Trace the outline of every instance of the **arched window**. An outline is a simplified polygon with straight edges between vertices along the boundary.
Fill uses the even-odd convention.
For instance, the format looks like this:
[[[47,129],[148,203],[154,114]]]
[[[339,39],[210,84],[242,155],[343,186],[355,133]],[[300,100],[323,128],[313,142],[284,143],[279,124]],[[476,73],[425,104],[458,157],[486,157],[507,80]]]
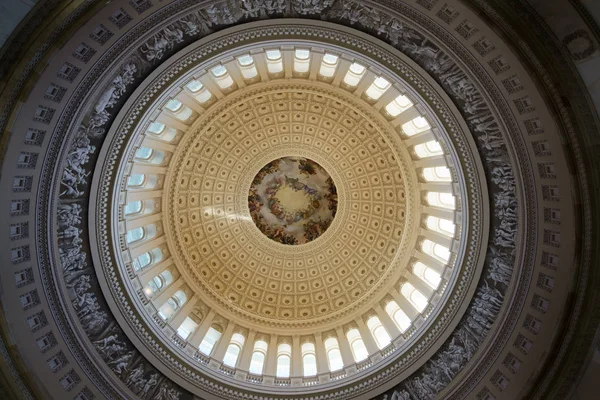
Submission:
[[[268,345],[265,341],[259,340],[255,342],[250,364],[249,372],[256,375],[261,375],[263,371],[264,363],[266,356]]]
[[[190,108],[186,106],[180,101],[176,99],[171,99],[165,104],[165,108],[171,112],[176,118],[182,121],[189,119],[193,112]]]
[[[163,289],[170,285],[173,281],[173,276],[170,270],[165,270],[148,282],[148,286],[150,291],[146,294],[151,295]]]
[[[211,326],[207,332],[199,346],[199,351],[208,356],[211,354],[216,344],[221,336],[221,329],[217,326]]]
[[[454,210],[456,206],[456,199],[452,194],[448,193],[432,192],[427,192],[427,202],[432,206],[444,208]]]
[[[385,310],[388,314],[393,320],[401,332],[405,332],[411,325],[411,321],[409,317],[403,312],[395,301],[391,301],[386,304]]]
[[[298,73],[305,73],[309,71],[310,63],[310,51],[305,49],[296,49],[294,59],[294,71]]]
[[[413,106],[413,104],[408,97],[403,95],[399,95],[398,97],[388,104],[385,108],[386,111],[390,116],[395,117],[399,115],[399,114]]]
[[[182,110],[183,106],[182,102],[176,99],[170,99],[165,105],[166,108],[173,113],[177,113],[178,111]]]
[[[145,234],[145,230],[143,227],[139,227],[128,231],[126,235],[126,240],[128,244],[131,244],[140,241],[144,238]]]
[[[356,362],[360,362],[368,357],[368,352],[365,346],[361,336],[358,330],[354,328],[348,331],[346,335],[351,348],[354,359]]]
[[[158,311],[158,315],[164,320],[169,319],[178,309],[182,307],[187,300],[187,297],[183,291],[179,290],[160,307]]]
[[[253,57],[249,55],[244,55],[238,58],[238,62],[240,70],[244,79],[251,79],[257,76],[258,72],[255,65]]]
[[[402,131],[408,136],[412,136],[425,131],[432,129],[428,122],[424,117],[420,116],[402,125]]]
[[[445,263],[450,259],[450,252],[448,248],[439,244],[435,243],[428,239],[424,239],[421,246],[423,253],[427,254]]]
[[[437,289],[441,281],[441,277],[438,272],[420,262],[416,262],[413,268],[413,273],[434,289]]]
[[[367,322],[367,326],[371,332],[371,333],[374,338],[379,349],[382,349],[391,343],[391,339],[388,333],[383,326],[381,322],[377,316],[372,316]]]
[[[288,343],[279,344],[277,351],[277,360],[276,377],[281,378],[287,378],[290,376],[291,360],[291,347]]]
[[[432,167],[423,168],[423,176],[426,181],[431,182],[452,182],[452,176],[450,171],[448,167],[442,166]]]
[[[137,271],[146,267],[151,264],[152,260],[150,253],[151,252],[147,252],[143,254],[134,259],[133,263],[133,267],[135,271]]]
[[[139,242],[143,240],[150,239],[156,235],[157,231],[156,225],[151,224],[144,227],[140,227],[129,230],[126,235],[126,240],[127,244],[131,244]]]
[[[427,307],[428,301],[426,297],[420,292],[410,283],[404,283],[401,289],[401,293],[420,313]]]
[[[135,157],[136,160],[139,161],[158,165],[162,163],[165,157],[165,153],[162,151],[155,150],[151,148],[145,147],[141,147],[136,150]]]
[[[343,361],[339,345],[337,338],[331,337],[326,339],[324,343],[325,350],[328,362],[329,369],[331,372],[339,370],[343,368]]]
[[[442,148],[438,141],[433,140],[425,143],[419,144],[414,147],[414,151],[419,158],[425,158],[443,154]]]
[[[352,87],[356,87],[366,72],[366,68],[358,63],[353,63],[349,68],[345,76],[343,82]]]
[[[136,258],[133,262],[133,267],[135,271],[140,270],[152,264],[155,264],[161,261],[163,256],[163,252],[159,247],[150,251],[142,254]]]
[[[135,188],[142,187],[144,184],[146,180],[146,176],[143,174],[131,174],[128,179],[127,186],[131,188]]]
[[[312,343],[304,343],[301,348],[302,356],[303,370],[303,374],[305,377],[309,376],[313,376],[317,375],[317,365],[315,349],[315,345]]]
[[[212,93],[199,81],[195,80],[191,80],[186,86],[186,87],[192,94],[197,101],[202,104],[207,101],[212,97]]]
[[[148,129],[149,134],[160,140],[170,142],[175,138],[177,132],[174,128],[168,127],[164,124],[159,122],[152,122]]]
[[[159,135],[165,131],[166,125],[162,123],[158,122],[152,122],[149,126],[148,131],[156,135]]]
[[[323,56],[319,74],[324,77],[329,78],[334,76],[337,66],[339,58],[338,56],[331,54],[327,53]]]
[[[140,213],[142,211],[143,205],[142,201],[134,201],[126,204],[124,208],[124,216],[128,216]]]
[[[449,220],[433,216],[428,216],[426,220],[426,224],[429,229],[447,236],[453,237],[455,232],[455,226],[453,222]]]
[[[245,341],[245,337],[242,334],[237,333],[233,334],[229,345],[224,356],[223,361],[224,364],[230,367],[235,368],[240,354],[242,350]]]
[[[146,147],[141,146],[143,147],[138,148],[135,153],[135,158],[142,161],[146,161],[152,158],[153,153],[153,149]]]
[[[138,174],[136,173],[129,176],[127,183],[127,187],[131,189],[151,189],[155,187],[158,183],[158,179],[157,175],[151,174],[152,175]]]
[[[177,332],[177,333],[182,339],[187,340],[187,339],[195,330],[198,326],[198,324],[193,320],[189,317],[186,317],[182,324],[178,327]]]
[[[220,65],[212,68],[211,72],[217,85],[222,89],[226,89],[232,86],[235,83],[224,66]]]
[[[283,67],[282,56],[280,51],[276,49],[272,50],[267,50],[266,53],[267,68],[269,73],[274,74],[279,73],[283,71]]]
[[[371,85],[365,92],[368,97],[374,100],[378,99],[391,87],[391,83],[382,77],[377,77]]]

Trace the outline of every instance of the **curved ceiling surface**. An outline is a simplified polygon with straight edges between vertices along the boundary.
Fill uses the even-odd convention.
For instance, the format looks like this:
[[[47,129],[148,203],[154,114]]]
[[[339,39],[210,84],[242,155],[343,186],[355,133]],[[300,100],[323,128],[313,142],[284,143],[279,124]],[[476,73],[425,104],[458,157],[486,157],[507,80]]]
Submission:
[[[66,21],[82,21],[76,35],[61,38],[61,46],[34,75],[26,67],[5,89],[11,136],[3,161],[1,187],[6,219],[7,269],[0,272],[7,329],[36,383],[27,385],[43,398],[245,399],[455,399],[566,398],[568,380],[580,369],[583,350],[596,327],[589,288],[597,275],[590,270],[593,211],[588,193],[595,181],[587,146],[596,117],[576,78],[568,89],[552,63],[538,62],[552,54],[563,75],[574,73],[572,63],[594,55],[575,46],[594,42],[584,27],[565,37],[560,52],[537,25],[526,41],[548,46],[525,46],[506,19],[507,6],[424,0],[396,2],[318,1],[221,1],[213,2],[132,0],[80,6]],[[511,0],[522,30],[531,10]],[[10,98],[7,88],[26,86],[28,95]]]

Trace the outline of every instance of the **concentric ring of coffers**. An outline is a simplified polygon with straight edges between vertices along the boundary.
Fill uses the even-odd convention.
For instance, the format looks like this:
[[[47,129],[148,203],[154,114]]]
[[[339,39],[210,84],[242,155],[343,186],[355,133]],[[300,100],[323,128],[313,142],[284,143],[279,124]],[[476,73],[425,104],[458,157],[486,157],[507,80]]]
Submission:
[[[364,375],[375,364],[385,365],[390,354],[398,356],[414,341],[442,308],[460,274],[455,263],[464,257],[467,216],[467,190],[452,142],[459,130],[454,127],[452,140],[446,135],[438,118],[416,93],[402,81],[375,63],[350,52],[316,43],[291,46],[273,42],[231,55],[226,62],[211,61],[201,73],[190,72],[165,91],[146,113],[129,148],[131,165],[121,169],[119,179],[123,182],[119,207],[113,214],[126,249],[120,254],[124,275],[131,277],[127,286],[138,291],[130,296],[135,300],[144,297],[145,311],[162,326],[170,340],[186,350],[180,353],[192,364],[229,382],[242,381],[285,389],[289,387],[323,384]],[[215,299],[235,303],[236,283],[222,283],[229,297],[214,295],[217,279],[208,282],[214,287],[197,294],[177,259],[178,252],[166,237],[163,212],[172,205],[193,213],[195,205],[185,203],[194,197],[169,197],[167,173],[180,158],[179,153],[195,154],[192,146],[180,145],[193,137],[201,141],[209,136],[191,129],[207,114],[227,115],[219,106],[229,98],[262,85],[276,85],[283,81],[307,83],[354,99],[354,104],[367,108],[393,133],[412,171],[398,180],[413,185],[405,202],[415,199],[413,217],[416,224],[402,238],[414,247],[405,253],[406,261],[403,270],[357,314],[350,315],[345,322],[331,321],[327,327],[315,333],[277,334],[262,319],[249,319],[238,324],[240,314],[216,305]],[[210,171],[208,164],[187,163],[175,173],[178,189],[193,188],[197,196],[198,220],[203,222],[202,228],[189,234],[205,239],[220,219],[232,239],[251,225],[251,219],[238,205],[247,202],[248,186],[229,184],[243,151],[228,165],[227,157],[219,159],[216,152],[211,154],[220,168]],[[344,198],[345,171],[327,162],[333,155],[319,157],[318,151],[301,151],[300,143],[293,143],[293,126],[290,122],[290,146],[281,146],[265,156],[307,156],[327,167],[333,177],[340,175],[340,209],[361,203]],[[266,160],[255,157],[257,167],[246,172],[249,182]],[[294,95],[306,96],[302,91],[289,91],[290,101],[286,106],[293,116]],[[270,113],[275,116],[279,92],[273,90]],[[306,316],[291,308],[294,314],[276,316],[293,321]],[[227,174],[205,186],[211,173],[220,173],[228,167]],[[210,133],[227,140],[226,125]],[[212,197],[203,210],[201,197],[210,190]],[[381,140],[381,135],[365,132],[367,140]],[[281,295],[281,309],[273,308],[274,313],[285,312],[285,297]],[[243,287],[237,290],[251,300],[252,292]],[[186,224],[179,214],[172,212],[168,217]],[[234,116],[242,124],[245,110],[241,109]],[[326,243],[328,231],[313,244]],[[297,304],[302,304],[301,288],[297,288]],[[337,110],[342,114],[352,111],[352,106]],[[247,306],[243,313],[251,316],[255,311]],[[341,136],[335,144],[337,149],[345,143]],[[222,243],[231,243],[227,237],[218,234]],[[318,104],[304,99],[303,107]],[[232,144],[241,146],[245,137],[241,137]],[[403,158],[393,153],[390,159],[397,161]],[[230,115],[221,121],[222,125],[234,117]],[[201,154],[208,142],[196,149]],[[191,173],[182,181],[186,167]],[[187,240],[182,236],[176,243],[180,245]],[[279,282],[291,279],[283,274]],[[362,229],[359,220],[354,229]],[[210,207],[215,200],[220,207]],[[335,136],[325,135],[328,141]],[[255,271],[261,272],[257,262]]]
[[[213,295],[218,303],[208,306],[230,309],[238,319],[256,316],[264,323],[274,326],[304,329],[336,319],[370,293],[376,293],[391,280],[398,280],[408,260],[407,246],[415,241],[406,233],[419,222],[406,222],[405,214],[416,216],[405,196],[405,176],[409,174],[409,166],[399,162],[409,156],[394,149],[393,138],[380,132],[375,120],[340,97],[330,94],[315,84],[275,83],[250,87],[231,97],[219,114],[200,117],[175,153],[176,161],[167,174],[165,190],[172,201],[166,208],[165,230],[173,239],[172,254],[183,275],[197,281],[199,288],[192,287],[192,291]],[[325,168],[336,182],[339,207],[331,227],[318,240],[293,248],[274,241],[259,233],[247,209],[247,189],[266,162],[282,156],[305,157],[314,160]]]

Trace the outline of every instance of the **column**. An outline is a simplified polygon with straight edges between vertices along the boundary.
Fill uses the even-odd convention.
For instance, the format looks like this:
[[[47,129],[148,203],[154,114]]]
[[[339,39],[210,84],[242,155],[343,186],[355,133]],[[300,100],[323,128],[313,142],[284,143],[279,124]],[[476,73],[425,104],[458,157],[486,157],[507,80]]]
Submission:
[[[215,316],[215,312],[211,309],[188,341],[196,350],[202,341],[202,340],[211,326]]]
[[[244,80],[244,78],[239,68],[239,63],[237,59],[234,59],[234,60],[227,62],[224,64],[230,76],[237,85],[239,88],[243,88],[247,86]]]
[[[165,260],[150,267],[146,269],[143,269],[141,273],[139,273],[138,277],[142,286],[145,287],[150,280],[161,273],[169,268],[173,263],[172,257]]]
[[[133,246],[129,248],[130,255],[132,260],[138,257],[138,256],[154,249],[165,243],[165,236],[163,235],[148,241],[141,240],[138,246],[133,247]]]
[[[370,331],[364,322],[362,318],[358,318],[354,321],[357,323],[360,334],[370,356],[371,355],[379,352],[379,349]]]
[[[341,56],[338,63],[339,64],[337,69],[334,75],[334,80],[332,81],[332,85],[335,86],[340,86],[341,83],[345,77],[352,63],[351,61],[344,59]]]
[[[229,321],[226,327],[214,349],[211,357],[217,360],[222,361],[229,345],[234,332],[233,332],[236,326],[235,322]]]
[[[135,191],[127,191],[126,198],[126,203],[130,202],[156,198],[162,198],[162,190]]]
[[[287,49],[283,49],[283,47],[281,51],[283,64],[284,74],[285,78],[288,79],[293,77],[294,52],[293,48]]]
[[[175,151],[176,147],[176,146],[167,142],[159,140],[152,139],[151,137],[145,136],[142,142],[142,146],[158,150],[166,151],[171,152],[171,153]]]
[[[367,90],[374,81],[377,76],[373,71],[367,70],[364,74],[359,83],[354,91],[354,94],[359,97]]]
[[[421,114],[416,107],[412,106],[402,112],[391,121],[392,126],[397,127],[399,127],[412,120],[420,116],[421,116]]]
[[[323,54],[314,50],[311,50],[309,74],[309,80],[316,80],[321,67],[322,62]]]
[[[244,348],[242,349],[242,353],[238,362],[238,369],[245,370],[243,371],[248,371],[254,346],[254,343],[256,334],[256,330],[250,330],[248,336],[247,340],[245,342]]]
[[[161,221],[162,217],[162,213],[157,213],[145,215],[141,217],[135,218],[126,218],[126,231],[128,231],[139,227],[143,227],[152,223]]]
[[[149,165],[134,164],[131,171],[131,174],[136,174],[136,173],[149,175],[150,174],[161,175],[165,175],[167,171],[166,167],[153,166]]]
[[[408,282],[414,286],[420,293],[428,299],[433,295],[434,291],[430,286],[418,277],[411,273],[412,274],[408,274]]]
[[[178,310],[175,316],[170,319],[169,324],[173,327],[176,331],[179,327],[189,315],[193,310],[198,300],[198,297],[194,295],[191,299],[188,300],[180,310]]]
[[[317,333],[313,336],[315,336],[315,347],[317,363],[317,372],[320,381],[327,382],[329,374],[329,368],[327,360],[323,338],[321,333]],[[320,377],[323,376],[323,378]]]
[[[400,330],[392,319],[378,303],[375,307],[375,309],[382,324],[390,336],[392,340],[397,337],[401,334]]]
[[[170,297],[174,295],[177,290],[183,285],[185,281],[182,277],[180,277],[163,291],[159,293],[160,294],[151,301],[157,308],[163,305]]]
[[[350,346],[348,340],[346,336],[340,327],[337,327],[336,330],[338,342],[343,361],[345,367],[353,365],[355,363]]]
[[[393,290],[389,293],[394,297],[394,299],[398,305],[412,321],[419,315],[418,311],[404,296],[395,290]]]
[[[302,364],[301,349],[300,342],[300,338],[297,334],[292,337],[292,353],[291,377],[303,377]]]
[[[268,376],[275,376],[276,372],[277,357],[278,335],[271,335],[268,348],[266,357],[265,362],[264,374]]]

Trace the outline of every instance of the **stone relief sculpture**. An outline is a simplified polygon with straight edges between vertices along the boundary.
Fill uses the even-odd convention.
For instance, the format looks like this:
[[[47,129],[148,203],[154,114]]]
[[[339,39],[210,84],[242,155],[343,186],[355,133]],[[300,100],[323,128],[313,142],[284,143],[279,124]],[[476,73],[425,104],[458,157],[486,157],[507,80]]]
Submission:
[[[448,384],[474,355],[500,311],[504,292],[512,276],[516,244],[518,203],[516,197],[516,183],[508,160],[508,151],[502,139],[501,129],[483,96],[458,65],[423,34],[390,15],[357,1],[339,0],[295,0],[288,2],[281,0],[242,0],[223,2],[188,14],[175,23],[155,34],[138,48],[139,63],[127,61],[121,71],[105,89],[88,116],[85,124],[81,124],[67,156],[62,173],[58,222],[59,256],[65,283],[82,326],[95,348],[115,374],[135,393],[145,399],[186,399],[192,397],[155,370],[128,341],[103,302],[94,291],[98,286],[93,268],[89,267],[81,236],[86,225],[81,204],[72,201],[82,201],[87,195],[93,156],[106,136],[107,122],[117,113],[114,107],[125,94],[133,90],[132,83],[143,76],[163,59],[191,41],[210,33],[214,28],[235,23],[242,19],[253,19],[284,15],[307,16],[318,15],[322,18],[340,22],[374,33],[405,53],[433,76],[459,106],[475,138],[483,158],[493,160],[494,166],[487,171],[495,208],[492,235],[488,256],[480,287],[460,325],[439,352],[418,371],[384,396],[384,400],[431,399]]]

